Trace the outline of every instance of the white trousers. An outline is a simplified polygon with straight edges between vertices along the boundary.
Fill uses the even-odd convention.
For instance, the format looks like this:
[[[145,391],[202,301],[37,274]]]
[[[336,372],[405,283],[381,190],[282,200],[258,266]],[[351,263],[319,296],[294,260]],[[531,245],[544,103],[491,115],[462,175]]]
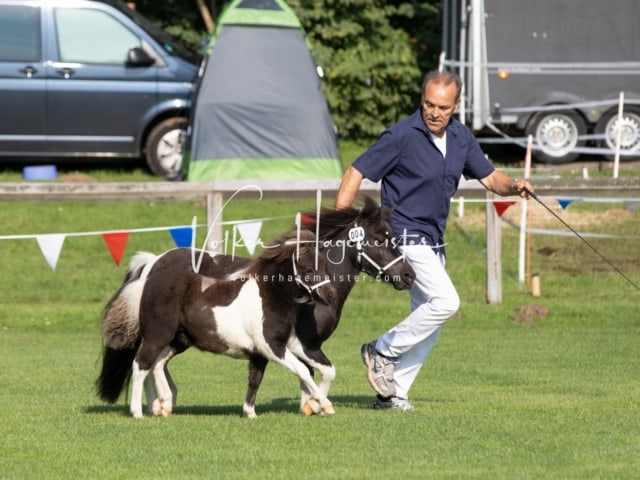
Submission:
[[[444,257],[435,253],[431,247],[424,245],[409,245],[400,247],[416,273],[416,279],[410,291],[411,308],[412,312],[401,322],[377,339],[376,348],[382,355],[397,358],[394,377],[398,397],[408,398],[409,390],[434,345],[444,323],[458,311],[460,304],[459,296],[444,266]]]

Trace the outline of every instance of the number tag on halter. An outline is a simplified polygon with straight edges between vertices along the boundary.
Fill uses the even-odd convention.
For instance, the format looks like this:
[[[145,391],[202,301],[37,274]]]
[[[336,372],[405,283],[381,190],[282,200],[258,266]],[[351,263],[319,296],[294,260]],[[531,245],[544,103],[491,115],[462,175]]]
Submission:
[[[361,242],[364,240],[365,236],[365,232],[363,227],[352,227],[348,232],[349,240],[352,242]]]

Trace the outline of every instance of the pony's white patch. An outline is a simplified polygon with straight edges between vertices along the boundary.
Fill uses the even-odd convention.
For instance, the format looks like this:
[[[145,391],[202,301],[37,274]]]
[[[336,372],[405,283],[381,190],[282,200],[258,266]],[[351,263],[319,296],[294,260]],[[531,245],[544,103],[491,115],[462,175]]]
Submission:
[[[258,284],[256,280],[251,278],[242,286],[236,298],[227,306],[215,306],[211,308],[214,315],[218,334],[229,345],[229,349],[224,354],[236,357],[245,357],[245,351],[254,351],[257,345],[265,345],[262,333],[263,329],[263,314],[262,301]]]
[[[210,287],[218,282],[219,282],[219,280],[211,277],[207,277],[203,276],[200,278],[201,282],[201,293],[203,293]]]
[[[148,252],[140,251],[135,254],[130,261],[128,269],[130,273],[131,272],[144,268],[140,277],[145,279],[148,275],[152,267],[163,254],[159,256]]]
[[[125,300],[127,307],[124,321],[127,325],[128,330],[133,330],[137,331],[139,328],[139,313],[140,303],[145,283],[143,279],[141,278],[127,285],[123,291],[122,296]]]

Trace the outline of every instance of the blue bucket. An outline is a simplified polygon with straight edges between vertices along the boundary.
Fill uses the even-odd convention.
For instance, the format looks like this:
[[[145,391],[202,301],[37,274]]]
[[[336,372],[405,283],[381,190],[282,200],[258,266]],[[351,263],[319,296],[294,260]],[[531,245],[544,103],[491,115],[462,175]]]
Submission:
[[[57,170],[55,165],[40,165],[38,166],[29,166],[23,168],[23,176],[24,180],[32,181],[47,180],[55,180],[57,177]]]

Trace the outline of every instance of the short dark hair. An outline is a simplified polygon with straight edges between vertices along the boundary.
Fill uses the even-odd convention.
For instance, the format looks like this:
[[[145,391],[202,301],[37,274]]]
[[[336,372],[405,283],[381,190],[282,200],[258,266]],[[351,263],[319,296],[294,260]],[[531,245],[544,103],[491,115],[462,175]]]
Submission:
[[[460,99],[462,84],[460,77],[456,74],[452,72],[448,71],[442,71],[434,70],[427,73],[424,78],[422,85],[421,94],[422,102],[424,102],[424,93],[427,83],[431,82],[444,84],[445,86],[454,83],[456,87],[456,101]]]

